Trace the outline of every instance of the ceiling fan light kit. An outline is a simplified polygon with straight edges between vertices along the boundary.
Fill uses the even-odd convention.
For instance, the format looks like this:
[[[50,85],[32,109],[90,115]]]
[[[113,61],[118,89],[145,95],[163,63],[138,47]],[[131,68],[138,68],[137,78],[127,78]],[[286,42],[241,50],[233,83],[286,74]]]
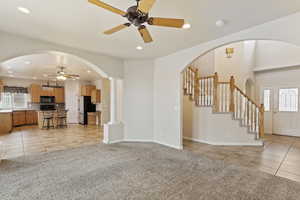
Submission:
[[[149,12],[157,0],[137,0],[137,5],[129,7],[126,12],[119,9],[111,6],[99,0],[87,0],[91,3],[114,13],[122,16],[126,18],[130,22],[115,27],[111,29],[104,32],[104,34],[109,35],[122,30],[132,25],[136,26],[139,32],[145,43],[149,43],[153,41],[151,35],[146,26],[146,24],[156,26],[176,28],[183,28],[184,24],[185,24],[184,19],[161,18],[155,17],[149,17]]]

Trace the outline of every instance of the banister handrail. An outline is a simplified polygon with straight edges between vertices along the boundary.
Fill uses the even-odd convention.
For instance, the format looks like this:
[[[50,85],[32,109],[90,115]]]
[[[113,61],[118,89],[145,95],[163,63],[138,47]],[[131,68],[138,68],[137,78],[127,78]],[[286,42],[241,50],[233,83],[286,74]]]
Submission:
[[[191,101],[194,101],[196,106],[212,106],[214,112],[229,112],[233,113],[234,119],[238,119],[242,120],[242,124],[248,127],[249,131],[257,133],[257,138],[262,138],[264,135],[264,108],[263,104],[260,105],[253,100],[235,84],[235,80],[233,76],[230,77],[230,81],[219,81],[219,78],[217,72],[213,75],[201,77],[199,75],[199,69],[191,66],[186,68],[183,74],[184,79],[184,95],[188,95]]]
[[[237,86],[235,84],[235,89],[236,89],[246,98],[257,107],[259,108],[261,106],[255,102],[253,101],[255,100],[253,100],[246,94]]]

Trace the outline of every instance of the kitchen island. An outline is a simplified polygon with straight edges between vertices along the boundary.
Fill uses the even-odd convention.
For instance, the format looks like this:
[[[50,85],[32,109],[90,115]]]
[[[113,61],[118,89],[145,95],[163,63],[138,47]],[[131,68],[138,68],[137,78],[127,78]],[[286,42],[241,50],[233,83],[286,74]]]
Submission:
[[[10,133],[12,130],[12,112],[14,111],[10,110],[0,110],[0,135],[2,135]]]
[[[58,111],[60,110],[54,110],[52,111],[38,111],[38,127],[41,129],[43,129],[43,123],[45,116],[47,116],[52,115],[53,117],[53,124],[54,128],[57,128],[60,123],[59,118],[62,114],[68,112],[64,110]],[[52,126],[52,121],[51,119],[50,126]]]

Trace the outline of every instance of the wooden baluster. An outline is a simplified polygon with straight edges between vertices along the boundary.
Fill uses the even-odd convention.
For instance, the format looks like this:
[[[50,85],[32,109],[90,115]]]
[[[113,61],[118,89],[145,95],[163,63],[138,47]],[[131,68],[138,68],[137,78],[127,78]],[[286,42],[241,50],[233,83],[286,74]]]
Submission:
[[[214,95],[213,99],[214,103],[213,102],[214,106],[214,112],[218,112],[219,111],[219,107],[218,92],[218,76],[217,71],[214,76],[214,81],[213,86],[214,84],[214,90],[213,88]]]
[[[261,105],[259,109],[259,137],[260,139],[264,137],[264,104],[261,104]]]
[[[206,106],[210,105],[209,104],[209,91],[208,93],[209,89],[209,81],[207,80],[209,80],[207,77],[206,82],[206,86],[207,84],[206,91]]]

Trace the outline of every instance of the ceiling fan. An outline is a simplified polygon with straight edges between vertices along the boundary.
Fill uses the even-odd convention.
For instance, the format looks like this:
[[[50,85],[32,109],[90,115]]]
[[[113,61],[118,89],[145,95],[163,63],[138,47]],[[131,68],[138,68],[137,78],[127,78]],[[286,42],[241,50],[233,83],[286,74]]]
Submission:
[[[151,37],[150,33],[144,24],[146,23],[149,25],[168,27],[178,28],[182,28],[184,24],[184,19],[161,18],[155,17],[149,17],[149,12],[153,6],[156,0],[137,0],[137,5],[129,7],[126,12],[119,9],[111,6],[99,0],[88,0],[89,2],[119,15],[128,19],[129,22],[115,27],[111,29],[104,32],[104,34],[109,35],[131,26],[132,25],[137,27],[139,32],[145,43],[149,43],[153,41],[152,37]]]
[[[57,80],[64,81],[68,79],[71,79],[76,80],[80,78],[80,76],[75,74],[69,74],[65,72],[66,68],[67,67],[61,66],[56,67],[58,68],[58,69],[55,75],[49,75],[48,77],[56,78]]]

